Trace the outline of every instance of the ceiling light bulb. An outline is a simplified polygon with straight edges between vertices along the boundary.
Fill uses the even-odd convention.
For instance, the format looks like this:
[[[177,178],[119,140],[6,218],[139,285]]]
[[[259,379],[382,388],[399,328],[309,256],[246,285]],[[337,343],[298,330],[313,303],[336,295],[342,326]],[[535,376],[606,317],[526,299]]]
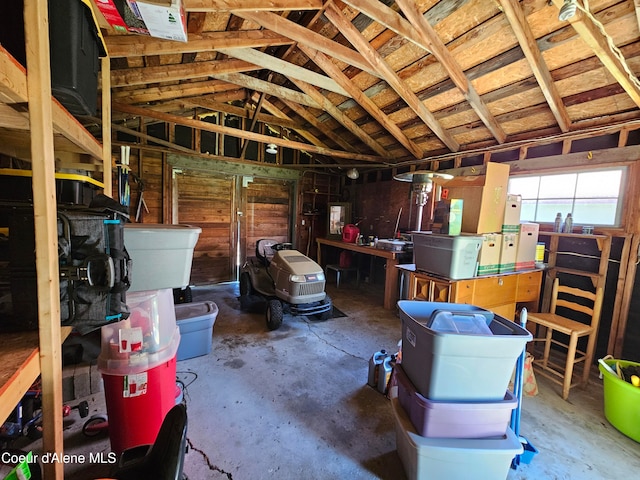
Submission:
[[[266,152],[270,154],[276,154],[277,152],[277,147],[275,144],[271,143],[267,145]]]
[[[559,12],[559,17],[558,17],[560,21],[566,21],[573,17],[576,13],[577,9],[577,0],[565,0],[564,3]]]
[[[347,177],[350,179],[355,180],[359,178],[359,171],[355,168],[350,168],[346,173]]]

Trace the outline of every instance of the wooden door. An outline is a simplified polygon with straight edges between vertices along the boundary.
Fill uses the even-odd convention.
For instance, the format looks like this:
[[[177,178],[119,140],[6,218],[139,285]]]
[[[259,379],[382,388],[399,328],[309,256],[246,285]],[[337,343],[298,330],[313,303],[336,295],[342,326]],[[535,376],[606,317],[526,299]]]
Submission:
[[[292,181],[275,180],[252,177],[243,177],[241,184],[240,202],[241,220],[241,237],[240,264],[246,257],[255,255],[255,246],[258,239],[269,238],[284,242],[291,242],[291,224],[294,186]]]
[[[202,285],[235,280],[236,225],[234,204],[235,176],[217,176],[209,172],[185,171],[175,176],[174,195],[177,193],[178,204],[175,210],[178,214],[177,223],[201,227],[202,230],[194,251],[191,278],[191,285]]]

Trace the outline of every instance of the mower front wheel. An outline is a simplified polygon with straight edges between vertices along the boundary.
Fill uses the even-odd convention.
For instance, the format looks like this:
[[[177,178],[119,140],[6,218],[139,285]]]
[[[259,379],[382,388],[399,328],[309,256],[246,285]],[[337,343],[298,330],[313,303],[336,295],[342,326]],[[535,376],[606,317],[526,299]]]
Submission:
[[[284,314],[283,310],[283,306],[280,300],[276,299],[271,299],[267,301],[266,318],[266,322],[268,329],[273,331],[277,329],[281,326],[283,319]]]

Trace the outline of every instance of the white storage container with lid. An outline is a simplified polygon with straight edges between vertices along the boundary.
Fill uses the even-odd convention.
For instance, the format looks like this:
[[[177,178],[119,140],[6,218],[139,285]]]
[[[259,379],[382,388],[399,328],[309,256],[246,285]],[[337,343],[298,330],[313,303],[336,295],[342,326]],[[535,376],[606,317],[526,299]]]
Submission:
[[[124,230],[124,239],[125,247],[132,258],[132,275],[131,286],[128,292],[132,292],[170,288],[183,288],[189,285],[194,248],[201,232],[201,228],[186,225],[142,224],[126,224]]]
[[[476,274],[479,252],[483,242],[482,236],[464,234],[455,236],[435,234],[427,232],[412,232],[413,250],[413,257],[416,270],[423,271],[455,280],[475,277]]]
[[[176,322],[172,289],[160,289],[162,290],[127,293],[127,304],[130,309],[130,316],[125,320],[101,327],[101,351],[98,357],[98,368],[103,374],[112,375],[128,375],[145,372],[172,359],[176,354],[180,341],[180,332]]]

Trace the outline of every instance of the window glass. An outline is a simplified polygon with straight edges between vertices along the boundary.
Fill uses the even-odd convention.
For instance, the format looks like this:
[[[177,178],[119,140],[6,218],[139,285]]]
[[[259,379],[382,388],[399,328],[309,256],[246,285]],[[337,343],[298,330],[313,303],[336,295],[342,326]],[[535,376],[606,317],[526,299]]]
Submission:
[[[587,225],[618,226],[622,201],[622,187],[626,169],[622,167],[562,174],[517,176],[510,178],[508,190],[510,194],[518,194],[522,196],[521,220],[545,223],[554,223],[557,213],[561,213],[563,220],[568,212],[572,214],[574,224]]]

